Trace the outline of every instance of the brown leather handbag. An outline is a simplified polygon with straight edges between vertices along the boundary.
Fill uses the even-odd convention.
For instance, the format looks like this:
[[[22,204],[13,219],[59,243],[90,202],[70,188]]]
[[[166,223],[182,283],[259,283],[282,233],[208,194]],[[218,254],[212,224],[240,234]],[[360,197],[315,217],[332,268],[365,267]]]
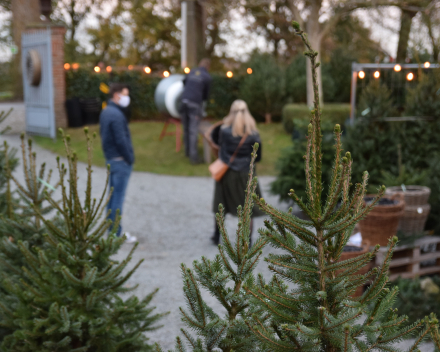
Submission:
[[[242,146],[246,139],[248,135],[246,133],[242,138],[234,153],[231,157],[229,163],[227,164],[224,162],[219,158],[209,165],[209,170],[213,179],[218,182],[220,181],[228,170],[229,169],[229,165],[233,162],[239,150]]]

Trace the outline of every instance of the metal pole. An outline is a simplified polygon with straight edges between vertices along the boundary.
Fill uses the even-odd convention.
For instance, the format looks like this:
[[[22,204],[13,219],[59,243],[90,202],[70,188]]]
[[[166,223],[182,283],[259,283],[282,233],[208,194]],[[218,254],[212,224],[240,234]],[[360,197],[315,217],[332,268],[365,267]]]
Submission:
[[[187,29],[188,23],[188,12],[187,3],[186,1],[182,1],[181,6],[181,18],[182,22],[181,39],[181,67],[183,68],[187,67],[188,63],[187,52],[187,37],[188,27]]]
[[[356,93],[357,83],[357,72],[355,66],[354,68],[354,64],[352,64],[352,70],[351,87],[350,112],[350,119],[353,124],[355,117]]]

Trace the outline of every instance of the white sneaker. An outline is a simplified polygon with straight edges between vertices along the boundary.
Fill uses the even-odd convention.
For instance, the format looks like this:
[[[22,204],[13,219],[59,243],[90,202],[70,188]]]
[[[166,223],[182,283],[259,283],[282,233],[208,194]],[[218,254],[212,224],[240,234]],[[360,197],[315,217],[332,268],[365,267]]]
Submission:
[[[125,235],[126,238],[125,243],[130,244],[135,243],[137,241],[137,237],[135,236],[130,235],[130,233],[128,232],[126,232]]]

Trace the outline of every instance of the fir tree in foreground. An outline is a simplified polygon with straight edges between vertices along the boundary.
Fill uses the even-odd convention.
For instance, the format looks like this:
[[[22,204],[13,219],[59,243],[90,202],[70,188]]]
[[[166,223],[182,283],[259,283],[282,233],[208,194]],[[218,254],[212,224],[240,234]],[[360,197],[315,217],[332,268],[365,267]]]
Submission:
[[[397,238],[390,239],[388,251],[383,265],[370,271],[364,275],[357,275],[358,270],[369,262],[379,248],[353,259],[340,261],[341,254],[357,222],[367,214],[384,193],[383,185],[372,203],[368,204],[363,203],[369,174],[364,172],[362,181],[351,190],[351,169],[352,161],[350,153],[342,154],[340,125],[335,126],[335,158],[326,201],[322,202],[323,185],[322,180],[322,153],[321,112],[319,101],[316,69],[320,64],[316,62],[317,54],[309,44],[306,34],[294,23],[295,31],[302,39],[307,49],[305,54],[311,62],[314,93],[314,108],[308,130],[308,141],[305,159],[306,187],[307,200],[303,201],[291,189],[290,196],[311,219],[307,222],[290,214],[281,212],[269,205],[262,199],[255,198],[256,203],[270,216],[272,222],[262,234],[271,246],[283,250],[285,254],[277,255],[271,254],[266,260],[275,276],[267,285],[260,276],[257,286],[249,286],[245,289],[252,297],[253,309],[261,316],[261,309],[266,314],[264,320],[255,315],[252,320],[247,321],[248,326],[259,339],[262,351],[398,351],[395,344],[404,338],[416,335],[415,341],[408,351],[416,351],[419,344],[430,335],[437,346],[440,346],[437,318],[433,315],[411,325],[407,324],[407,317],[399,316],[392,307],[398,292],[398,288],[388,288],[388,278],[387,273]],[[361,297],[354,299],[350,297],[356,288],[371,280],[371,284]]]
[[[112,259],[124,242],[124,238],[117,238],[114,234],[106,235],[111,223],[105,219],[105,198],[108,176],[100,199],[93,199],[91,194],[92,172],[91,164],[92,144],[86,128],[89,158],[85,183],[85,196],[80,195],[80,191],[76,155],[71,149],[68,135],[64,140],[66,147],[67,167],[57,159],[60,178],[61,194],[61,203],[48,196],[47,200],[58,212],[62,220],[60,224],[48,219],[34,207],[47,230],[44,236],[45,242],[43,246],[33,249],[26,246],[25,242],[19,241],[18,245],[27,264],[23,268],[24,276],[20,283],[9,286],[10,292],[18,298],[19,302],[15,307],[0,307],[1,313],[10,317],[12,334],[5,337],[1,347],[6,351],[76,352],[81,351],[147,351],[151,349],[144,332],[157,328],[153,325],[162,315],[151,315],[153,308],[149,304],[154,295],[155,291],[141,301],[135,296],[124,299],[119,295],[134,290],[125,286],[127,281],[143,261],[138,262],[131,270],[123,274],[137,245],[133,247],[126,259],[121,262]]]
[[[184,284],[183,288],[187,305],[187,309],[180,308],[183,321],[187,327],[197,332],[198,338],[192,337],[189,331],[181,329],[185,339],[177,338],[176,345],[176,352],[186,351],[185,345],[191,346],[193,351],[211,351],[219,349],[224,352],[242,352],[253,351],[257,349],[258,341],[247,326],[244,320],[250,318],[248,298],[243,288],[244,285],[253,285],[253,271],[260,258],[266,241],[261,238],[249,249],[250,227],[252,215],[253,203],[251,195],[256,191],[257,179],[253,178],[254,162],[258,146],[255,145],[250,170],[245,203],[243,208],[239,207],[238,212],[238,227],[234,244],[225,229],[225,217],[223,208],[220,204],[220,213],[216,215],[223,243],[219,247],[219,253],[213,261],[202,256],[201,261],[194,261],[192,270],[182,264],[181,268]],[[226,314],[217,314],[204,300],[201,293],[202,287],[215,297],[224,309]],[[156,351],[162,351],[158,346]]]
[[[306,184],[306,201],[301,200],[292,189],[289,195],[311,220],[302,220],[291,214],[277,210],[253,194],[253,199],[271,219],[265,222],[266,229],[259,231],[261,238],[252,248],[248,249],[249,217],[252,202],[249,193],[256,181],[250,181],[245,207],[240,213],[236,244],[231,246],[223,224],[222,215],[218,216],[224,244],[219,246],[220,255],[212,262],[203,257],[201,262],[194,262],[194,272],[183,266],[184,289],[188,310],[182,310],[182,321],[196,333],[196,338],[183,329],[186,343],[178,338],[176,350],[180,352],[241,351],[284,352],[289,351],[326,352],[377,351],[398,352],[397,343],[408,337],[416,337],[408,351],[417,351],[421,342],[430,336],[439,349],[438,320],[434,314],[413,324],[408,323],[407,316],[399,316],[393,305],[399,289],[389,287],[387,272],[397,238],[391,238],[383,265],[362,275],[356,273],[371,261],[378,249],[352,259],[340,261],[342,252],[357,222],[367,215],[381,197],[385,188],[381,187],[378,194],[369,205],[364,202],[369,173],[364,173],[362,181],[352,189],[351,180],[352,159],[350,153],[342,154],[340,125],[335,125],[335,159],[325,202],[323,196],[321,112],[319,101],[316,70],[319,65],[316,61],[317,53],[311,48],[306,35],[294,21],[294,28],[307,47],[305,54],[311,62],[315,102],[309,127],[305,162]],[[251,270],[266,242],[284,254],[269,254],[266,259],[274,276],[267,284],[261,274],[255,279]],[[206,288],[227,310],[226,316],[222,318],[202,299],[200,286]],[[351,298],[357,288],[369,282],[369,287],[360,298]]]

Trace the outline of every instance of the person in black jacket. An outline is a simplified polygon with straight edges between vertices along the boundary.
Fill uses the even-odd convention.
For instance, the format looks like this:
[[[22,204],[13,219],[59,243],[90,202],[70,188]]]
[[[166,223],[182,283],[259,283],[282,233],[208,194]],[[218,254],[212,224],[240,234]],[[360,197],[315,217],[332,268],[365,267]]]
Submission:
[[[129,91],[126,85],[120,83],[116,83],[110,86],[110,100],[100,116],[100,132],[103,151],[106,159],[106,163],[110,166],[110,181],[109,186],[113,191],[107,207],[110,211],[109,218],[114,223],[116,218],[117,210],[122,216],[122,208],[129,179],[134,161],[134,155],[130,132],[127,120],[124,114],[123,110],[129,106],[130,102]],[[125,234],[127,243],[131,243],[136,242],[137,238],[126,232]],[[122,231],[120,224],[115,234],[119,237]]]
[[[203,116],[203,102],[208,99],[211,82],[211,77],[208,72],[210,65],[210,59],[202,59],[198,68],[191,71],[184,79],[184,90],[181,99],[182,124],[183,126],[185,151],[186,155],[190,160],[192,164],[197,164],[201,162],[199,158],[197,147],[199,124]]]
[[[256,162],[261,161],[262,151],[262,146],[256,123],[249,111],[246,102],[242,100],[237,100],[232,103],[229,115],[224,119],[218,135],[219,157],[223,162],[229,165],[229,168],[221,180],[215,184],[215,189],[213,207],[214,213],[217,213],[219,204],[223,204],[225,214],[229,213],[237,217],[237,208],[239,205],[244,206],[245,198],[245,191],[247,184],[252,152],[255,143],[259,143],[259,148],[257,154]],[[220,232],[216,222],[214,235],[211,238],[214,244],[218,244],[220,240]],[[254,206],[252,216],[259,216],[264,215],[258,207]],[[244,141],[240,148],[236,151],[243,136],[246,136]],[[258,184],[255,193],[261,197],[260,188]],[[230,159],[235,152],[236,155],[231,164]],[[251,235],[253,221],[251,219]]]

